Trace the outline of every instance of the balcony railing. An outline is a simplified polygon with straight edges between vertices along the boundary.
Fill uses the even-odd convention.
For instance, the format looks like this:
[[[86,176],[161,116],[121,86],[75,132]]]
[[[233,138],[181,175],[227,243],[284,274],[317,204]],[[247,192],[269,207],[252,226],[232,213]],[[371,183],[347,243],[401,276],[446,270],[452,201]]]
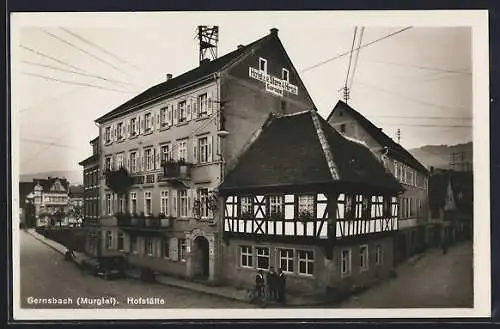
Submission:
[[[163,228],[167,228],[171,226],[172,222],[172,218],[160,216],[162,218],[154,216],[144,217],[134,214],[117,214],[116,217],[118,226],[124,228],[149,229]]]
[[[171,180],[178,180],[183,181],[191,179],[191,169],[192,165],[190,163],[180,160],[182,161],[167,161],[162,163],[163,171],[163,175],[160,180],[170,181]]]

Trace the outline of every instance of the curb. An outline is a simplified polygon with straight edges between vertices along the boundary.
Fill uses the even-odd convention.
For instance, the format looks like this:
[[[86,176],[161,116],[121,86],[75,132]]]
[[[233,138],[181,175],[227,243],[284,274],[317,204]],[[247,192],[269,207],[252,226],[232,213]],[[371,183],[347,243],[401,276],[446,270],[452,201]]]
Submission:
[[[43,239],[29,231],[24,231],[27,233],[31,236],[44,244],[54,250],[61,254],[65,254],[54,246],[47,242]]]

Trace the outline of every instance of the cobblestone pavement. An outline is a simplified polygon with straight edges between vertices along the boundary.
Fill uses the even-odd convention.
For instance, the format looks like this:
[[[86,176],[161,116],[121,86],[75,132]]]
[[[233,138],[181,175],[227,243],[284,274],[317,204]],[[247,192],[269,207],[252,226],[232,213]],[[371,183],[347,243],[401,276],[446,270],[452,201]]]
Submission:
[[[473,249],[471,240],[450,247],[447,254],[443,254],[441,249],[430,250],[414,263],[410,262],[401,265],[398,269],[398,277],[373,288],[342,303],[339,307],[346,308],[420,308],[443,307],[450,308],[473,307]]]
[[[156,284],[150,284],[131,279],[107,280],[82,273],[74,263],[64,261],[64,256],[52,249],[25,232],[20,232],[21,245],[20,254],[21,308],[98,308],[97,304],[89,304],[78,306],[76,302],[78,297],[89,297],[88,301],[103,297],[115,297],[118,302],[115,306],[103,306],[113,308],[249,308],[253,306],[245,303],[174,287],[168,287]],[[65,298],[73,303],[61,305],[34,304],[31,298]],[[166,302],[162,305],[150,305],[136,304],[139,297],[156,297],[161,298]],[[134,299],[132,304],[126,303],[129,297]]]

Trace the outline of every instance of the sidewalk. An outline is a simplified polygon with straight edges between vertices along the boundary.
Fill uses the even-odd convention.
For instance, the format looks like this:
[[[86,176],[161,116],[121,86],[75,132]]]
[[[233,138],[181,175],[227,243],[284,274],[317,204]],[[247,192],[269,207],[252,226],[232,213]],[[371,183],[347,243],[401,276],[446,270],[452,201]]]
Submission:
[[[162,275],[156,275],[156,283],[166,286],[168,286],[195,291],[206,294],[245,302],[249,302],[246,289],[240,289],[230,286],[209,286],[201,283],[183,280],[168,276]],[[286,306],[289,307],[298,307],[317,306],[321,305],[320,301],[302,296],[288,295]],[[67,248],[64,246],[39,234],[33,229],[29,229],[25,231],[43,243],[62,254],[66,252]],[[127,277],[140,280],[140,271],[132,269],[126,272]],[[75,257],[74,259],[78,264],[88,256],[83,254],[75,253]],[[282,307],[280,304],[265,304],[266,307]]]

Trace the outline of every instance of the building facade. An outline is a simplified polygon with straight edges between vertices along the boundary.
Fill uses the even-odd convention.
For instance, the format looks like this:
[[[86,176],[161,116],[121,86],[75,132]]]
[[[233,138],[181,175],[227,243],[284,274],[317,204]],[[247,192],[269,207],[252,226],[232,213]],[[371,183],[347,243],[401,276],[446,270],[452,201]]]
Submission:
[[[96,120],[100,128],[100,146],[99,164],[102,174],[99,181],[101,246],[103,255],[125,253],[132,265],[191,279],[198,278],[214,281],[221,277],[218,269],[220,261],[220,234],[213,191],[219,184],[229,168],[272,112],[291,113],[315,107],[278,37],[278,29],[272,29],[270,34],[246,46],[240,46],[234,51],[212,61],[202,60],[198,67],[177,77],[167,76],[167,81],[153,87]]]
[[[67,225],[67,219],[64,215],[68,213],[69,207],[69,183],[65,178],[49,177],[46,179],[33,179],[33,190],[27,197],[28,202],[34,205],[34,210],[37,226],[58,225],[62,226]]]
[[[83,167],[83,222],[86,233],[85,246],[85,250],[89,255],[98,256],[99,252],[100,234],[100,230],[98,225],[100,216],[99,208],[100,204],[99,183],[100,179],[99,162],[99,136],[90,141],[92,148],[92,155],[78,164]]]
[[[381,158],[386,168],[404,187],[404,193],[399,196],[399,233],[395,241],[395,260],[396,264],[408,257],[423,250],[428,244],[432,244],[433,228],[428,221],[428,170],[405,149],[399,144],[395,142],[380,129],[358,112],[344,102],[339,101],[326,120],[338,131],[344,135],[364,142],[374,152]]]
[[[223,265],[224,281],[240,287],[253,288],[258,270],[269,271],[271,267],[282,269],[287,276],[287,292],[326,298],[339,298],[356,290],[372,285],[377,281],[390,275],[393,265],[393,237],[399,228],[397,195],[401,190],[401,185],[388,173],[371,151],[362,144],[344,138],[313,110],[289,115],[272,115],[252,144],[229,173],[219,188],[219,194],[224,198],[223,255]]]

